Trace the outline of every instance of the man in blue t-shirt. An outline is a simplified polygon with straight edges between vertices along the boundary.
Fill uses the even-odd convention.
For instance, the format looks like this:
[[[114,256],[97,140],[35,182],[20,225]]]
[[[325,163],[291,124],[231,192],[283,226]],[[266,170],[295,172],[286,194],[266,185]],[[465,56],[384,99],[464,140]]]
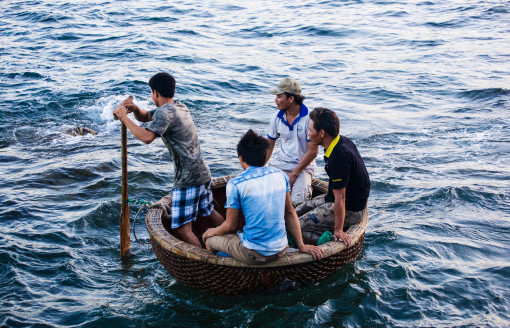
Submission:
[[[227,185],[226,220],[218,227],[209,229],[202,235],[207,249],[226,252],[236,259],[249,264],[265,264],[276,260],[285,253],[288,246],[286,230],[286,226],[292,235],[300,251],[312,255],[314,259],[322,257],[323,252],[320,247],[303,244],[298,218],[290,199],[289,177],[279,169],[270,167],[264,167],[268,145],[268,140],[256,134],[253,130],[249,130],[241,139],[237,146],[238,157],[244,172],[229,181]],[[242,210],[246,224],[241,232],[234,233]]]
[[[340,124],[337,115],[331,110],[324,108],[316,108],[310,113],[309,138],[312,142],[322,145],[325,150],[325,169],[329,179],[328,195],[317,197],[297,207],[296,211],[299,216],[303,236],[306,240],[315,241],[326,231],[333,231],[333,240],[342,240],[347,245],[351,245],[351,239],[348,234],[343,231],[344,228],[357,223],[368,216],[367,205],[370,188],[370,181],[366,167],[355,145],[349,138],[339,135]]]

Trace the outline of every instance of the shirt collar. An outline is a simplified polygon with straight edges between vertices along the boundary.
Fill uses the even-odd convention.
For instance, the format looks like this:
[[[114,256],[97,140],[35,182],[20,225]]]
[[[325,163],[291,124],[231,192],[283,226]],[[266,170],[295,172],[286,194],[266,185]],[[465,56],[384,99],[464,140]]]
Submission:
[[[330,155],[340,139],[340,135],[336,135],[338,136],[331,142],[326,151],[324,156],[327,158],[329,158]]]
[[[277,116],[292,132],[294,125],[296,125],[300,118],[305,116],[308,115],[308,108],[303,104],[301,104],[300,111],[299,115],[296,117],[291,126],[288,122],[284,117],[285,112],[284,110],[280,110],[277,115]]]
[[[263,166],[259,167],[260,166],[248,166],[244,172],[250,172],[257,171],[263,168]]]

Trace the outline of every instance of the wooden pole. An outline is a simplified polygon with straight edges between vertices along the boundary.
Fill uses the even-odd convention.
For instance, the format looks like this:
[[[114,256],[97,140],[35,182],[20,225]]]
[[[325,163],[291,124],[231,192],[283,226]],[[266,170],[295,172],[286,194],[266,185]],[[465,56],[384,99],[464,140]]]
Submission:
[[[129,205],[127,201],[128,197],[128,189],[127,158],[127,130],[126,125],[122,122],[121,129],[121,142],[122,164],[122,203],[120,219],[120,252],[121,258],[129,251],[130,247],[130,214]]]

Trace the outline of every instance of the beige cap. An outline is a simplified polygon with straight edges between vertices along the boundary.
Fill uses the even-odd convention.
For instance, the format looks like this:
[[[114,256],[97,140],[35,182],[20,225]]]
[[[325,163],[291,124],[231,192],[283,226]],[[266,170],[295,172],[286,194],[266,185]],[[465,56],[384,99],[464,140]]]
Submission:
[[[284,79],[280,81],[276,87],[277,88],[270,89],[269,92],[271,94],[276,95],[284,93],[288,93],[296,95],[301,95],[301,87],[299,83],[296,80],[288,78],[284,78]]]

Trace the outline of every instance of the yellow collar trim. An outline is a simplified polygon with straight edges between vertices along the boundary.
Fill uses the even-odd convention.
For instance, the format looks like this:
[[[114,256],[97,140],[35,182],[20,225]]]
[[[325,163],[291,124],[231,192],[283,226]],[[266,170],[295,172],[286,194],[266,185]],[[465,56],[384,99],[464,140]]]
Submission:
[[[329,158],[330,155],[340,139],[340,135],[337,135],[337,136],[331,143],[328,147],[325,153],[325,157]]]

